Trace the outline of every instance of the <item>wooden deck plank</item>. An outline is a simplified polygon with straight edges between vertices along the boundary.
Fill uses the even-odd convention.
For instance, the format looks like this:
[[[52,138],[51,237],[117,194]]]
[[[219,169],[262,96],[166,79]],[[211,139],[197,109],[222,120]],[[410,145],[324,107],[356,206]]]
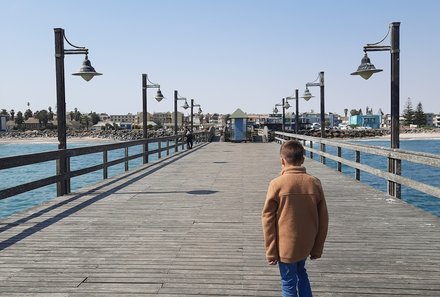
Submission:
[[[269,181],[279,173],[278,144],[253,144],[213,143],[180,154],[144,169],[134,171],[64,197],[59,197],[45,204],[11,217],[0,222],[0,296],[70,297],[95,296],[280,296],[278,269],[265,263],[260,220],[260,215]],[[323,258],[317,261],[308,261],[307,265],[315,296],[440,296],[440,219],[386,195],[314,161],[306,160],[307,170],[321,179],[325,191],[330,214],[330,231]]]

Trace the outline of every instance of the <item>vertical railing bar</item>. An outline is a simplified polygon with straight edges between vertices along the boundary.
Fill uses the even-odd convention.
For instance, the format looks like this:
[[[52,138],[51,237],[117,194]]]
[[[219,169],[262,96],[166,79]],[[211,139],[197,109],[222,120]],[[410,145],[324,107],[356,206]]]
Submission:
[[[68,177],[66,179],[66,194],[70,193],[71,191],[71,178],[69,177],[70,175],[70,157],[66,157],[66,173]]]
[[[355,153],[355,161],[356,163],[360,163],[360,151],[356,150]],[[356,168],[355,171],[355,179],[359,181],[360,179],[360,169]]]
[[[161,141],[159,139],[158,141],[158,159],[161,159],[161,149],[162,149],[161,145]]]
[[[339,158],[343,157],[342,156],[342,148],[338,146],[337,149],[337,153]],[[337,170],[340,172],[342,172],[342,164],[339,160],[337,163]]]
[[[128,152],[128,147],[125,147],[124,149],[124,153],[125,159],[126,159],[124,163],[125,163],[125,171],[128,171],[129,169],[128,155],[129,151]]]
[[[393,181],[389,180],[388,181],[388,195],[395,197],[395,184]],[[390,157],[388,157],[388,172],[391,173],[395,173],[394,166],[394,159]]]
[[[395,183],[395,187],[396,191],[395,196],[396,198],[401,199],[401,184],[399,183]],[[396,174],[400,176],[401,174],[401,161],[400,159],[396,159],[395,161],[396,167]]]
[[[103,151],[103,179],[107,179],[108,177],[108,151],[107,149]]]
[[[320,143],[320,149],[321,153],[325,153],[326,149],[326,147],[324,143]],[[326,160],[325,156],[321,155],[320,156],[320,162],[325,165],[326,164]]]

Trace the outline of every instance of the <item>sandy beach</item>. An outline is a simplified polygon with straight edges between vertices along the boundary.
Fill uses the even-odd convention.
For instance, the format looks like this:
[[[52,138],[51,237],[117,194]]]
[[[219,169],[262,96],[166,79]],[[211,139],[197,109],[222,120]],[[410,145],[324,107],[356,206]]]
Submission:
[[[418,139],[440,139],[440,132],[429,132],[425,133],[401,133],[400,132],[399,137],[401,140]],[[373,138],[382,139],[389,139],[390,137],[390,135],[386,135],[382,136],[375,137]]]

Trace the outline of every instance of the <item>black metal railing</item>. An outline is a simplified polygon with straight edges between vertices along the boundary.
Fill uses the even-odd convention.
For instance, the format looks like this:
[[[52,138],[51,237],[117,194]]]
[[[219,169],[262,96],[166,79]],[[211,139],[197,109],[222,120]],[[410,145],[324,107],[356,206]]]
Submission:
[[[108,167],[124,163],[125,172],[129,170],[129,161],[141,158],[143,164],[149,163],[149,156],[156,154],[159,160],[164,155],[168,156],[179,151],[179,148],[184,151],[186,143],[183,135],[174,136],[146,139],[91,146],[61,150],[48,151],[39,153],[6,157],[0,158],[0,170],[21,167],[51,161],[56,161],[57,163],[61,160],[67,164],[65,172],[59,173],[54,167],[54,172],[58,172],[54,175],[7,188],[3,188],[4,184],[0,190],[0,200],[53,184],[57,184],[57,195],[59,196],[70,193],[70,180],[75,177],[101,170],[103,179],[108,179]],[[70,170],[71,158],[74,157],[94,154],[97,153],[102,153],[102,161],[98,164],[74,170]],[[197,145],[210,140],[210,134],[207,132],[199,132],[193,134],[194,144]],[[109,161],[108,154],[111,151],[124,149],[124,156],[120,158]],[[136,146],[143,146],[142,152],[133,154],[129,154],[129,149]],[[148,149],[149,145],[157,143],[157,149],[151,150]]]
[[[326,158],[330,159],[336,162],[336,169],[342,173],[342,164],[355,169],[355,179],[360,180],[361,171],[365,172],[384,179],[388,181],[388,194],[397,198],[401,198],[401,185],[403,185],[416,190],[435,197],[440,198],[440,188],[402,176],[400,165],[402,160],[418,164],[426,165],[439,168],[440,166],[440,156],[435,154],[422,153],[398,149],[394,149],[357,144],[320,138],[288,133],[275,132],[275,141],[281,143],[290,139],[294,139],[302,141],[305,151],[309,153],[309,157],[313,159],[315,154],[320,156],[320,162],[326,165]],[[361,153],[374,155],[384,157],[388,159],[388,164],[393,160],[397,160],[398,168],[397,173],[392,173],[388,165],[388,172],[365,164],[361,164]],[[354,151],[354,161],[349,160],[342,157],[342,150]],[[329,153],[328,147],[335,148],[336,155]]]

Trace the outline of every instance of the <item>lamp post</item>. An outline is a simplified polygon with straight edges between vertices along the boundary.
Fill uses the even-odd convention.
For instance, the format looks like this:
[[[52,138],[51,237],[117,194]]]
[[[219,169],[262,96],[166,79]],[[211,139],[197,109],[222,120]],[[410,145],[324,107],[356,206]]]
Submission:
[[[299,116],[299,101],[298,94],[299,90],[297,88],[295,91],[295,97],[290,96],[286,97],[286,101],[288,102],[288,100],[296,100],[295,107],[296,105],[295,118],[295,133],[298,134]]]
[[[183,97],[179,97],[178,92],[176,89],[174,92],[174,133],[176,137],[178,134],[177,116],[177,104],[178,100],[184,100],[186,101],[187,99]]]
[[[159,103],[164,97],[161,92],[159,84],[155,84],[151,82],[148,78],[147,74],[142,74],[142,99],[143,107],[142,111],[143,133],[143,138],[146,139],[148,138],[148,128],[147,105],[147,89],[150,88],[157,88],[158,90],[156,95],[155,98]],[[144,145],[144,151],[143,162],[144,164],[148,163],[148,144],[147,141]]]
[[[361,61],[361,64],[355,72],[351,73],[351,75],[358,75],[367,80],[375,73],[383,71],[381,69],[377,69],[371,63],[367,53],[369,51],[389,51],[391,55],[391,148],[397,149],[400,147],[399,130],[399,112],[400,90],[400,28],[400,22],[394,22],[389,25],[389,29],[387,35],[380,42],[364,45],[364,56]],[[400,185],[393,182],[389,182],[389,194],[399,198],[401,193]],[[389,172],[400,175],[400,160],[390,159]],[[390,46],[379,45],[391,33],[391,39]]]
[[[65,55],[82,54],[86,56],[79,71],[72,74],[75,75],[81,76],[84,80],[89,81],[95,76],[103,74],[97,73],[88,59],[88,49],[84,47],[78,47],[69,42],[65,36],[64,29],[60,28],[54,28],[55,42],[55,53],[56,75],[57,110],[57,131],[59,144],[58,149],[63,150],[67,148],[66,137],[66,112],[65,89],[65,80],[64,59]],[[65,179],[57,183],[57,195],[60,196],[64,195],[70,192],[70,183],[68,179]],[[58,160],[57,165],[57,175],[66,175],[68,167],[67,159],[63,157]],[[64,40],[73,48],[69,49],[64,49]]]
[[[320,111],[321,131],[321,138],[325,138],[325,109],[324,88],[324,73],[325,72],[321,71],[318,77],[315,81],[319,79],[319,82],[312,82],[306,83],[306,88],[303,96],[301,97],[303,98],[307,101],[311,98],[313,97],[308,89],[308,87],[315,86],[319,86],[320,88]]]
[[[194,99],[191,99],[191,132],[193,132],[193,108],[195,107],[199,107],[198,114],[200,115],[202,112],[200,104],[194,104]]]
[[[285,109],[287,109],[291,106],[290,105],[285,99],[286,98],[282,98],[282,103],[279,103],[275,104],[274,112],[277,113],[278,111],[277,106],[281,106],[282,108],[282,131],[284,134],[285,130]]]

